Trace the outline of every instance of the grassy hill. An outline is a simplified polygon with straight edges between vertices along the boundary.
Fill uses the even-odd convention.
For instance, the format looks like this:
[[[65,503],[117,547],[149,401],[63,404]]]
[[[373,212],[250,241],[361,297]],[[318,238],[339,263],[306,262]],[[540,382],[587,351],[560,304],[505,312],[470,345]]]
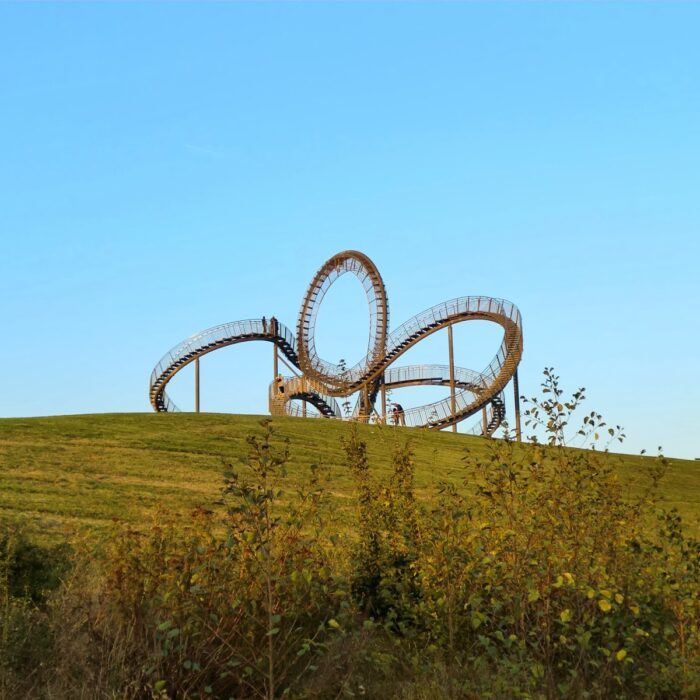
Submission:
[[[218,496],[226,463],[235,466],[247,450],[245,436],[260,431],[259,416],[214,414],[108,414],[0,420],[0,521],[22,521],[49,539],[70,537],[73,533],[104,528],[114,520],[141,522],[159,507],[183,512],[197,505],[213,506]],[[465,475],[461,460],[466,451],[487,454],[489,440],[457,434],[361,425],[361,435],[367,442],[371,466],[378,473],[388,471],[393,445],[409,437],[416,457],[418,495],[429,499],[434,484],[446,478],[459,483]],[[292,480],[312,463],[321,463],[330,468],[332,477],[331,487],[341,512],[348,509],[353,486],[345,468],[341,439],[349,427],[343,423],[308,419],[280,418],[273,421],[280,441],[289,437],[291,454],[290,473]],[[688,524],[689,532],[700,533],[700,463],[673,459],[661,489],[667,506],[676,506]],[[652,462],[651,458],[623,455],[608,455],[632,493],[642,487]]]
[[[227,465],[235,470],[249,447],[246,436],[264,436],[259,417],[204,414],[103,415],[0,420],[0,522],[25,522],[25,533],[0,532],[0,698],[282,697],[324,698],[639,697],[700,698],[700,551],[696,542],[683,536],[676,517],[648,518],[655,504],[646,498],[638,508],[625,497],[643,492],[657,464],[652,458],[596,453],[545,452],[530,445],[395,427],[357,425],[366,449],[351,439],[352,478],[341,439],[352,436],[352,425],[320,420],[276,419],[271,451],[258,443],[258,460],[240,480],[231,477],[228,518],[198,509],[190,517],[152,519],[159,509],[188,516],[196,506],[215,507]],[[700,464],[672,459],[661,488],[667,506],[676,506],[697,535],[700,497]],[[306,499],[286,512],[310,465],[322,462],[329,473],[325,489],[306,486]],[[290,441],[286,475],[274,468],[273,485],[263,481],[261,464],[277,463],[277,442]],[[99,537],[113,521],[141,526],[138,533],[125,528],[106,541]],[[476,475],[475,462],[489,465],[480,491],[464,481]],[[99,539],[69,548],[62,543],[87,532]],[[446,488],[439,497],[436,485],[449,479],[466,497]],[[433,501],[435,510],[416,508],[412,485],[418,500]],[[625,489],[619,490],[606,465],[618,472]],[[409,464],[403,445],[410,440],[415,464]]]

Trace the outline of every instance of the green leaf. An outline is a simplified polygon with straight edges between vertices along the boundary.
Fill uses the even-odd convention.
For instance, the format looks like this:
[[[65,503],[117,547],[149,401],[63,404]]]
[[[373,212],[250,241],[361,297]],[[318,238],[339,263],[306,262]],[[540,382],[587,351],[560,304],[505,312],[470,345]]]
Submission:
[[[540,679],[544,677],[544,666],[540,663],[534,663],[531,667],[531,672],[534,678]]]

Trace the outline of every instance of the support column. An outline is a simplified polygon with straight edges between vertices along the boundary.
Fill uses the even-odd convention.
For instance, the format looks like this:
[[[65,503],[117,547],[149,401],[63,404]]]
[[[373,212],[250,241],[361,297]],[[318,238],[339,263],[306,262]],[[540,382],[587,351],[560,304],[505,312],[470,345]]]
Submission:
[[[449,361],[450,377],[450,387],[451,411],[453,415],[456,413],[455,380],[453,350],[453,337],[452,324],[448,324]],[[456,424],[452,424],[452,431],[457,433],[457,428]]]
[[[485,406],[482,410],[482,433],[485,437],[487,434],[487,429],[488,425],[487,418],[487,413],[486,408]]]
[[[519,385],[517,367],[513,376],[514,400],[515,409],[516,427],[516,437],[517,441],[522,441],[521,428],[520,410],[519,397]]]
[[[279,373],[278,360],[278,352],[276,343],[273,342],[273,381],[276,379]]]
[[[380,389],[381,395],[382,412],[381,413],[383,423],[386,424],[386,390],[384,380],[384,375],[382,375],[382,381]]]
[[[198,356],[195,360],[195,412],[198,413],[200,412],[200,360]]]
[[[368,404],[367,395],[367,390],[366,386],[360,389],[358,399],[358,414],[357,418],[361,421],[368,421],[369,415],[367,409]]]

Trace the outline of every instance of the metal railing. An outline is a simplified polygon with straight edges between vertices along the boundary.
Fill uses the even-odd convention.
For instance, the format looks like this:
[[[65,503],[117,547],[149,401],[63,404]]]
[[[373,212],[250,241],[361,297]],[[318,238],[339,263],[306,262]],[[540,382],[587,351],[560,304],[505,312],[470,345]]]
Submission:
[[[335,398],[326,394],[322,385],[303,376],[299,377],[283,376],[272,381],[269,388],[269,407],[272,415],[296,415],[295,411],[299,407],[291,402],[296,399],[306,401],[319,410],[324,417],[341,417],[341,410]],[[305,415],[302,408],[301,415]],[[329,410],[332,415],[328,415]]]
[[[175,411],[179,410],[165,392],[164,387],[177,372],[198,357],[219,348],[245,341],[261,340],[275,343],[293,365],[298,367],[298,359],[296,353],[296,342],[292,331],[279,321],[256,319],[248,319],[219,325],[194,334],[177,345],[166,353],[151,372],[149,384],[149,393],[154,409],[162,411]]]
[[[315,353],[310,354],[308,361],[317,373],[332,376],[332,385],[337,391],[354,390],[371,378],[377,375],[400,355],[425,337],[448,324],[461,322],[476,318],[498,322],[506,331],[506,336],[496,356],[482,373],[496,377],[514,343],[508,343],[508,330],[514,330],[513,335],[521,336],[521,326],[520,313],[513,304],[505,300],[480,296],[471,296],[458,298],[436,305],[407,320],[388,335],[384,357],[376,359],[367,356],[351,367],[341,372],[338,371],[337,365],[324,361]]]
[[[295,416],[298,408],[288,400],[301,397],[324,413],[340,417],[341,411],[334,397],[349,396],[357,391],[374,392],[381,381],[387,388],[422,384],[453,385],[449,367],[444,365],[419,365],[404,367],[391,367],[397,358],[432,333],[457,323],[479,319],[497,323],[504,328],[503,340],[494,358],[481,373],[453,366],[454,395],[436,402],[408,409],[402,414],[406,425],[446,428],[486,408],[488,425],[499,423],[504,407],[501,392],[515,372],[522,354],[522,321],[518,308],[506,300],[482,296],[459,297],[436,305],[412,317],[388,334],[388,300],[381,277],[370,259],[355,251],[346,251],[330,259],[316,274],[306,293],[297,324],[297,339],[292,331],[277,320],[249,319],[219,325],[192,335],[167,352],[152,371],[149,383],[149,396],[154,409],[160,411],[179,411],[165,391],[166,385],[178,371],[201,356],[219,348],[245,341],[261,340],[274,343],[294,368],[302,369],[302,377],[282,379],[287,398],[270,395],[270,412],[283,411]],[[314,344],[315,323],[323,297],[335,280],[347,272],[355,273],[365,290],[370,311],[370,336],[367,355],[350,369],[344,369],[319,357]],[[360,401],[354,411],[359,419]]]

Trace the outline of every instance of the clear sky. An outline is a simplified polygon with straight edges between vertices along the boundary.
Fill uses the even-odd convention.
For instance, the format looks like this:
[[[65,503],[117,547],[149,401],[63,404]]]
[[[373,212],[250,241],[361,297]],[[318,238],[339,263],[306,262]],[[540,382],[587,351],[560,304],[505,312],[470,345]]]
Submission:
[[[392,327],[439,301],[480,293],[512,300],[524,314],[525,350],[520,372],[522,393],[536,393],[543,366],[554,365],[567,388],[587,387],[589,407],[627,428],[627,451],[663,447],[668,455],[700,458],[700,41],[700,4],[684,3],[332,3],[170,3],[0,3],[0,416],[146,411],[149,372],[165,351],[194,332],[226,321],[273,315],[293,327],[301,298],[315,270],[333,253],[350,248],[362,250],[376,262],[388,287]],[[202,361],[202,409],[264,413],[271,370],[271,346],[250,343],[211,354]],[[359,284],[344,277],[321,309],[318,345],[328,360],[358,360],[366,341],[366,309]],[[461,323],[457,337],[457,364],[482,370],[499,347],[499,329]],[[406,362],[447,362],[447,340],[439,334],[406,357]],[[193,408],[191,372],[173,381],[172,396],[185,409]],[[400,401],[410,407],[423,394],[404,391]]]

